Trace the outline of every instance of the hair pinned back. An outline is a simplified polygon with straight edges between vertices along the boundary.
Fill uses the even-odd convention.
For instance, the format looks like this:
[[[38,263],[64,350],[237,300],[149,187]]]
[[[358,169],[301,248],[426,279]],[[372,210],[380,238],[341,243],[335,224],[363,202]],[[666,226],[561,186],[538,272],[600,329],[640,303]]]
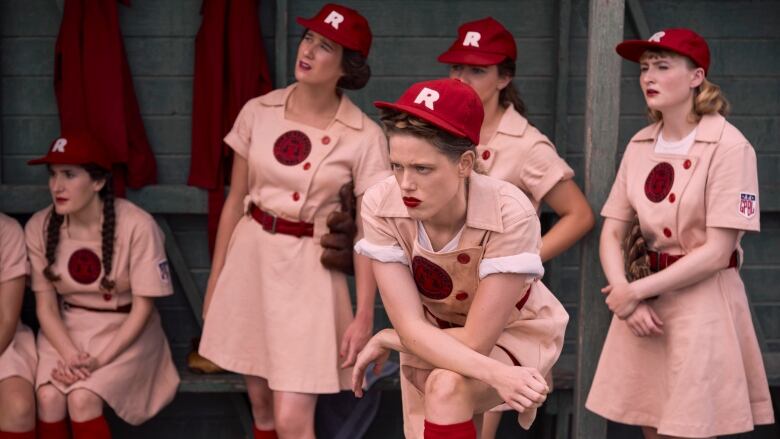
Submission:
[[[472,151],[476,156],[476,146],[472,141],[465,137],[460,137],[445,131],[421,119],[404,112],[390,109],[382,109],[380,113],[380,119],[385,133],[389,136],[393,134],[406,134],[421,138],[429,142],[440,152],[453,162],[457,162],[465,152]],[[475,161],[475,171],[480,172],[477,168]]]
[[[703,116],[707,114],[719,113],[723,116],[727,116],[730,110],[730,104],[723,94],[719,86],[710,81],[705,77],[702,82],[694,91],[694,99],[692,112],[695,122],[700,121]],[[676,57],[684,59],[689,69],[695,69],[699,67],[688,57],[669,50],[648,49],[640,59],[651,59],[663,57]],[[653,110],[648,108],[648,113],[649,117],[653,122],[657,122],[661,121],[663,117],[661,111]]]

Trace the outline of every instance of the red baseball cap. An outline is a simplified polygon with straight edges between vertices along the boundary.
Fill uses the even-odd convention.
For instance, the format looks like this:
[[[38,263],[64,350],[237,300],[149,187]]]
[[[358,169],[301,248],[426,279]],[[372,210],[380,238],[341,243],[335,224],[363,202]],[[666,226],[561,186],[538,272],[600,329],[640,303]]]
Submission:
[[[682,28],[670,28],[657,32],[647,40],[629,40],[619,43],[616,47],[616,52],[622,57],[631,61],[638,62],[645,51],[649,49],[657,49],[671,51],[690,58],[697,66],[703,68],[706,75],[710,65],[710,52],[706,41],[699,35],[690,29]]]
[[[97,165],[106,170],[110,170],[112,162],[108,157],[106,148],[95,140],[93,137],[86,133],[73,133],[71,134],[64,134],[53,141],[47,154],[40,158],[28,161],[28,165],[53,164],[86,165],[91,163]]]
[[[378,108],[392,109],[410,114],[430,123],[454,135],[467,138],[475,144],[479,144],[480,132],[484,116],[483,106],[480,97],[471,87],[455,79],[448,78],[419,82],[409,87],[395,103],[380,101],[375,101],[374,105]]]
[[[501,23],[491,17],[462,24],[458,29],[458,37],[448,50],[438,57],[439,62],[449,64],[462,64],[486,66],[497,64],[508,58],[516,61],[517,55],[516,45],[512,35]]]
[[[318,33],[332,40],[346,48],[357,51],[367,58],[368,56],[372,40],[372,34],[367,20],[355,10],[338,4],[330,3],[324,6],[315,17],[309,19],[297,17],[296,22],[302,26]]]

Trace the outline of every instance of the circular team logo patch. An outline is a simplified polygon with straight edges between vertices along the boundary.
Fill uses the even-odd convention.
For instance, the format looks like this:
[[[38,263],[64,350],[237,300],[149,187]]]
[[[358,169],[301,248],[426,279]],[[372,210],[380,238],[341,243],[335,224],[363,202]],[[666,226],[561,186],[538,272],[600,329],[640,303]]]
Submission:
[[[672,165],[666,162],[662,162],[655,166],[651,171],[647,177],[644,188],[647,198],[653,202],[657,203],[665,199],[671,190],[674,179],[674,169]]]
[[[99,278],[101,271],[101,261],[97,254],[88,249],[79,249],[72,254],[68,262],[68,270],[71,277],[77,282],[81,284],[92,284]]]
[[[292,130],[281,135],[275,142],[273,152],[276,159],[281,163],[288,166],[294,166],[304,161],[309,155],[311,151],[311,141],[305,133],[296,130]]]
[[[448,273],[443,269],[434,263],[420,256],[415,256],[412,261],[412,268],[414,280],[420,293],[429,298],[436,300],[444,299],[450,295],[453,287],[453,283]]]

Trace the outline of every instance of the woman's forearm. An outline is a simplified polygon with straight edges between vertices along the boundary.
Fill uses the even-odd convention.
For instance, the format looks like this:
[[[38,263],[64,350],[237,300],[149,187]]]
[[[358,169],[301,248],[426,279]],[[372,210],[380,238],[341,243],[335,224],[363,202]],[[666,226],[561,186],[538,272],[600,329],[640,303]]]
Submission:
[[[450,370],[462,375],[490,384],[496,369],[505,366],[497,361],[472,349],[448,332],[436,328],[424,321],[409,322],[409,327],[405,328],[406,338],[397,334],[398,341],[404,352],[414,354],[435,367]]]
[[[68,359],[77,354],[79,350],[70,337],[67,329],[65,326],[60,314],[56,298],[41,299],[43,294],[50,295],[55,295],[55,292],[36,294],[37,303],[36,308],[40,327],[47,339],[57,351],[63,359]]]
[[[697,283],[713,275],[720,270],[727,268],[729,259],[735,248],[738,234],[736,230],[724,230],[712,234],[708,229],[708,238],[705,244],[695,249],[673,264],[663,270],[641,279],[633,282],[632,287],[640,299],[645,299],[680,289]]]
[[[622,241],[628,231],[630,224],[607,218],[604,223],[600,237],[599,251],[601,266],[609,285],[615,285],[623,283],[628,283],[626,276],[622,250]]]
[[[111,362],[121,353],[136,340],[144,329],[153,310],[154,310],[153,299],[147,297],[133,296],[132,308],[125,321],[121,324],[114,337],[106,347],[100,353],[95,353],[89,352],[98,360],[98,368]]]
[[[23,276],[22,276],[0,283],[0,355],[4,352],[10,344],[14,337],[19,320],[23,298],[25,281]]]
[[[374,308],[377,286],[371,264],[371,260],[367,257],[353,252],[355,272],[356,292],[356,298],[357,302],[356,309],[356,318],[365,319],[373,323],[374,313]]]

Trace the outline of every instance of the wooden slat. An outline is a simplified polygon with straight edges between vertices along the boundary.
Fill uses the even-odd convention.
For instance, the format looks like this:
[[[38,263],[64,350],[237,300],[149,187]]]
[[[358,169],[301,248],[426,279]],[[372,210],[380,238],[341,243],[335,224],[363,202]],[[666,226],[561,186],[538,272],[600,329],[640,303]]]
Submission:
[[[631,19],[634,26],[640,39],[647,40],[650,36],[650,31],[642,6],[638,0],[626,0],[626,5],[628,8]]]
[[[288,4],[287,0],[276,0],[276,7],[275,36],[274,54],[275,58],[275,73],[274,80],[276,89],[282,87],[287,83],[287,65],[288,67],[287,52],[288,22]]]
[[[150,213],[185,214],[205,214],[207,205],[206,192],[200,189],[181,185],[156,185],[137,190],[128,190],[127,198]],[[47,186],[39,185],[0,185],[0,211],[11,214],[22,214],[35,212],[49,205],[51,201]]]
[[[623,38],[624,0],[591,0],[588,21],[588,56],[585,119],[585,194],[595,212],[599,210],[606,199],[614,177],[618,135],[621,66],[619,57],[614,55],[614,47]],[[574,437],[580,439],[606,439],[606,421],[592,413],[585,410],[584,406],[608,327],[610,313],[598,291],[606,284],[599,264],[598,245],[598,232],[601,228],[602,219],[597,216],[597,224],[593,231],[582,240],[578,339],[577,384],[574,395]]]
[[[165,236],[165,246],[167,255],[170,263],[184,291],[188,304],[192,310],[193,316],[201,328],[203,327],[203,320],[202,316],[203,304],[203,297],[194,280],[184,257],[177,243],[176,238],[170,225],[164,216],[159,216],[156,218]]]

